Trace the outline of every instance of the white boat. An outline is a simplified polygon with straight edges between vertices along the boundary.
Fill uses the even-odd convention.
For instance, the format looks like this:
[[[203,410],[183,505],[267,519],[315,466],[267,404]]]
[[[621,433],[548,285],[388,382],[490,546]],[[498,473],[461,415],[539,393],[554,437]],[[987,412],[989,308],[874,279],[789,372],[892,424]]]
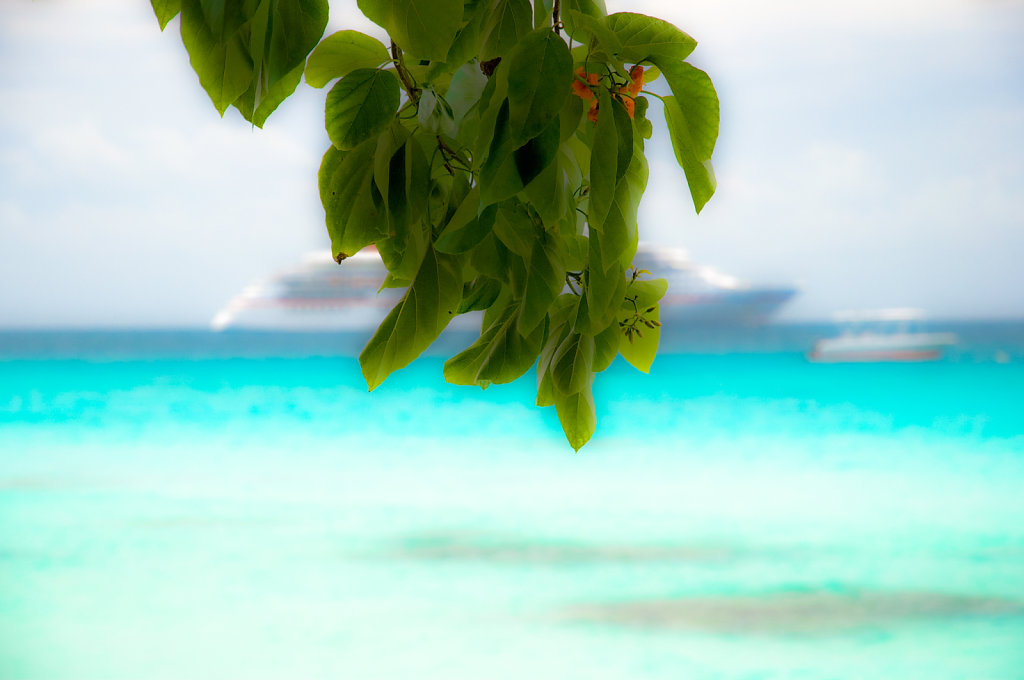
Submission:
[[[956,344],[957,338],[955,334],[946,332],[922,332],[915,329],[926,317],[921,310],[905,308],[894,308],[871,311],[841,312],[835,315],[836,321],[844,327],[840,336],[818,340],[808,357],[811,361],[832,363],[849,362],[910,362],[933,361],[941,358],[947,348]]]
[[[247,329],[300,331],[356,331],[373,330],[399,300],[405,289],[379,289],[387,273],[379,255],[371,246],[336,265],[328,252],[312,253],[296,266],[246,288],[217,313],[210,323],[214,330]],[[634,261],[636,267],[651,272],[651,276],[668,278],[669,289],[659,308],[663,325],[757,325],[765,322],[797,292],[793,287],[753,286],[709,267],[692,264],[684,250],[641,246]],[[458,329],[478,326],[477,316],[453,320],[452,327]]]

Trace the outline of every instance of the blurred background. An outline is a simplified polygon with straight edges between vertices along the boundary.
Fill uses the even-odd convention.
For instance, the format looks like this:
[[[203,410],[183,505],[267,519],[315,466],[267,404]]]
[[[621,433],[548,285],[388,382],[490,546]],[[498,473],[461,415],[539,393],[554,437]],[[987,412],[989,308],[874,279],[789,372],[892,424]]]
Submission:
[[[457,330],[370,395],[354,358],[370,331],[348,325],[330,305],[352,281],[308,254],[329,247],[314,178],[324,149],[323,92],[303,85],[259,131],[231,111],[220,119],[191,70],[174,20],[162,34],[147,2],[119,0],[5,0],[0,18],[0,679],[182,678],[586,678],[1019,679],[1024,677],[1024,284],[1024,4],[1018,1],[615,3],[608,10],[651,13],[681,26],[701,43],[690,60],[710,73],[723,103],[715,198],[696,217],[662,127],[647,145],[652,172],[639,226],[654,268],[672,281],[662,351],[648,376],[618,361],[597,380],[598,432],[578,455],[566,446],[554,410],[534,408],[534,376],[483,391],[444,384],[442,360],[470,342]],[[350,2],[335,2],[328,32],[350,27],[379,35]]]

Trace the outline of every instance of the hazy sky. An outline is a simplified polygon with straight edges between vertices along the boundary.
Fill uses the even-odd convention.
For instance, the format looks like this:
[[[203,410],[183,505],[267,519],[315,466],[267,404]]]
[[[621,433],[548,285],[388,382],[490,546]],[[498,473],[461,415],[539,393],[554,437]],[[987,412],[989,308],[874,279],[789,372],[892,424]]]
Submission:
[[[785,313],[788,318],[822,317],[837,309],[888,306],[920,306],[936,317],[1024,316],[1024,3],[1018,1],[916,0],[710,0],[698,2],[607,0],[609,11],[637,11],[663,17],[693,35],[700,43],[690,61],[710,72],[722,101],[722,131],[715,159],[719,191],[700,217],[694,214],[665,134],[649,142],[652,177],[641,211],[642,239],[687,248],[695,260],[751,281],[798,283],[802,292]],[[203,325],[242,286],[329,244],[316,188],[316,172],[327,141],[323,130],[323,92],[305,85],[258,131],[232,111],[220,120],[189,66],[175,20],[162,34],[145,0],[1,0],[0,5],[0,326]],[[357,14],[354,1],[334,1],[330,31],[349,27],[380,33]]]

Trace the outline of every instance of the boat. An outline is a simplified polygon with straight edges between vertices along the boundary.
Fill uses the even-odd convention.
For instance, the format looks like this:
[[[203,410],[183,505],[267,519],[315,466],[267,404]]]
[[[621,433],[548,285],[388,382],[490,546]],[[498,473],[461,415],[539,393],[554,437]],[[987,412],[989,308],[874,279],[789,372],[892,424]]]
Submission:
[[[894,308],[877,310],[839,312],[834,317],[842,327],[842,332],[836,337],[819,339],[807,356],[810,361],[829,363],[866,362],[913,362],[934,361],[942,358],[946,349],[956,344],[957,335],[947,332],[923,332],[916,329],[926,318],[922,310],[907,308]]]
[[[210,323],[213,330],[241,329],[304,331],[358,331],[373,330],[402,296],[404,289],[380,288],[387,273],[378,252],[371,246],[344,260],[339,267],[328,252],[312,253],[295,266],[247,287],[216,314]],[[791,287],[754,286],[709,267],[692,263],[684,249],[641,246],[634,261],[635,268],[649,271],[652,277],[666,277],[669,284],[668,292],[660,306],[660,319],[664,326],[691,324],[703,326],[759,325],[768,321],[797,291]],[[450,327],[456,330],[479,326],[478,318],[465,314],[453,321]]]

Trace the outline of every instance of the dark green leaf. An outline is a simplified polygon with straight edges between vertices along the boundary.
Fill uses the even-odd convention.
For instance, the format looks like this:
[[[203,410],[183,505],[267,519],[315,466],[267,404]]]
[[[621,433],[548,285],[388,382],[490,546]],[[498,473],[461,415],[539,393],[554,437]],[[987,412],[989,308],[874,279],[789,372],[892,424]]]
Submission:
[[[589,236],[590,243],[588,277],[586,295],[588,316],[586,328],[595,335],[604,330],[614,319],[620,307],[626,288],[624,268],[618,263],[619,254],[601,243],[604,235],[592,232]]]
[[[333,256],[339,261],[353,255],[367,245],[387,236],[385,219],[374,197],[376,189],[373,183],[373,158],[376,145],[375,140],[370,140],[350,152],[340,151],[332,146],[325,153],[319,172],[319,186],[321,199],[326,213],[326,226],[331,239]]]
[[[526,206],[518,200],[509,200],[499,205],[493,228],[494,233],[508,249],[525,258],[530,257],[535,243],[539,235],[539,228],[532,218]]]
[[[556,351],[572,330],[572,320],[576,316],[580,300],[577,296],[570,293],[565,293],[558,297],[550,307],[548,314],[548,321],[549,331],[537,365],[537,378],[538,392],[536,404],[541,407],[555,405],[554,389],[551,376],[551,363]]]
[[[334,146],[340,149],[351,149],[364,141],[381,133],[393,119],[400,102],[400,86],[397,78],[390,72],[371,69],[356,69],[340,80],[331,90],[327,97],[325,119],[326,130]]]
[[[462,314],[474,311],[480,311],[490,309],[502,291],[503,287],[500,281],[486,276],[481,276],[464,287],[463,298],[457,313]]]
[[[534,18],[534,28],[547,27],[551,26],[552,13],[554,0],[534,0],[533,4]]]
[[[488,12],[482,28],[479,61],[484,62],[499,57],[505,57],[511,49],[515,47],[522,37],[532,30],[530,0],[497,0]]]
[[[543,324],[524,337],[516,329],[519,312],[519,304],[515,302],[505,307],[496,321],[489,326],[474,344],[445,363],[444,370],[445,380],[451,383],[464,385],[499,384],[511,382],[523,375],[533,364],[540,352],[544,334]]]
[[[390,312],[361,353],[359,358],[363,374],[370,389],[374,389],[382,383],[391,372],[407,365],[432,344],[454,316],[462,299],[462,278],[460,268],[453,257],[437,253],[430,248],[426,254],[413,282],[402,299]]]
[[[379,136],[374,157],[374,182],[381,196],[388,222],[388,233],[392,236],[408,228],[410,213],[406,193],[406,144],[410,134],[404,126],[395,121]]]
[[[435,243],[435,248],[442,252],[455,254],[469,251],[491,232],[497,211],[497,205],[488,206],[479,212],[479,187],[473,187],[454,212]]]
[[[238,11],[230,12],[221,11],[208,14],[202,0],[181,0],[181,33],[183,42],[190,57],[190,62],[200,81],[201,85],[210,97],[217,111],[222,115],[230,105],[248,90],[254,78],[252,60],[239,29],[250,18]]]
[[[617,180],[618,150],[618,132],[610,95],[603,87],[598,94],[599,107],[598,112],[598,120],[595,128],[590,167],[590,186],[588,216],[588,223],[593,230],[601,231],[613,201]]]
[[[323,87],[332,79],[345,76],[357,69],[375,69],[391,59],[386,47],[376,39],[355,30],[345,30],[336,32],[319,43],[306,62],[305,75],[306,82],[313,87]]]
[[[551,360],[551,370],[553,382],[556,391],[564,395],[574,394],[582,391],[591,379],[593,374],[592,370],[595,346],[593,337],[588,334],[573,331],[559,346]]]
[[[500,108],[494,124],[494,133],[489,151],[480,173],[481,203],[485,206],[510,198],[520,191],[524,186],[513,156],[515,149],[512,145],[508,120],[509,107],[507,98]]]
[[[510,280],[511,259],[517,256],[510,252],[492,232],[481,240],[479,244],[471,250],[471,266],[480,273],[508,284]]]
[[[553,240],[546,244],[540,239],[535,239],[532,252],[527,265],[527,276],[519,322],[519,333],[529,334],[542,322],[552,304],[564,287],[565,269]]]
[[[595,345],[595,353],[593,367],[595,373],[604,371],[610,366],[619,350],[619,343],[622,333],[616,321],[594,337]]]
[[[612,102],[617,139],[617,149],[615,179],[616,187],[625,174],[634,154],[633,123],[623,103],[613,97]]]
[[[542,28],[535,30],[525,37],[508,56],[508,96],[510,103],[509,124],[513,141],[518,146],[542,133],[558,115],[570,93],[573,76],[573,63],[568,47],[561,38],[549,29]]]
[[[418,58],[434,61],[444,61],[462,23],[463,0],[358,0],[358,7],[369,19],[386,30],[404,51]]]
[[[293,72],[284,78],[279,80],[265,92],[260,100],[258,107],[254,110],[251,105],[256,99],[255,82],[234,104],[241,114],[255,126],[262,128],[271,113],[289,96],[294,92],[301,80],[303,69],[301,63]]]
[[[278,0],[272,4],[266,42],[266,55],[263,61],[262,69],[267,87],[272,88],[277,81],[286,77],[296,68],[304,65],[307,57],[319,42],[327,25],[328,15],[328,0]]]
[[[560,139],[560,119],[556,117],[551,120],[549,124],[538,136],[531,139],[513,153],[513,160],[523,186],[527,185],[552,164],[557,155]]]

